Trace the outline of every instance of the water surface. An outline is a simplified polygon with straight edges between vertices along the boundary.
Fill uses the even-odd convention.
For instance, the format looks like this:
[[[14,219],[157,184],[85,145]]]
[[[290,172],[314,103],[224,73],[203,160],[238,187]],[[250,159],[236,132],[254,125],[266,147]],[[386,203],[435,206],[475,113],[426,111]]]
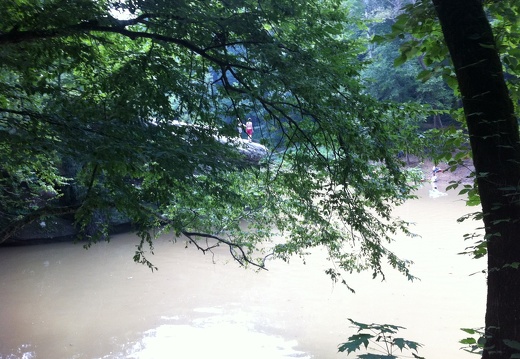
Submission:
[[[401,256],[415,261],[411,271],[422,280],[411,282],[390,270],[384,283],[367,273],[351,275],[346,281],[357,290],[354,295],[341,285],[334,285],[323,271],[331,266],[318,250],[303,264],[297,258],[289,264],[273,261],[269,263],[269,271],[244,270],[232,261],[224,249],[216,252],[216,256],[204,255],[193,247],[185,248],[183,241],[172,244],[167,237],[157,242],[152,262],[160,268],[156,273],[131,261],[137,239],[131,234],[115,236],[111,242],[97,244],[87,251],[80,245],[65,243],[20,247],[0,248],[0,358],[148,358],[152,359],[181,358],[253,358],[346,358],[346,354],[337,352],[337,346],[353,333],[347,317],[358,321],[397,324],[407,328],[401,335],[426,345],[418,353],[429,359],[469,359],[475,357],[462,351],[457,341],[465,337],[460,327],[482,327],[485,301],[485,279],[482,274],[470,275],[483,269],[486,263],[457,255],[468,245],[461,237],[475,228],[475,223],[458,224],[454,220],[470,210],[454,193],[434,198],[428,196],[429,187],[421,191],[422,199],[408,203],[395,212],[403,218],[417,223],[412,229],[422,237],[400,239],[391,246]]]

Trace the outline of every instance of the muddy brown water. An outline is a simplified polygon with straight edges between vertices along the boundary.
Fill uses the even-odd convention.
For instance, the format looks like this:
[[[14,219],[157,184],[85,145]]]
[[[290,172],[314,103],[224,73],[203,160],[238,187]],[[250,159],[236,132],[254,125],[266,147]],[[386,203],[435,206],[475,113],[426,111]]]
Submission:
[[[467,336],[459,328],[482,327],[485,301],[485,277],[480,272],[486,264],[458,254],[468,245],[461,237],[479,224],[455,222],[457,217],[472,211],[452,192],[445,196],[429,197],[429,186],[420,191],[421,199],[407,203],[396,211],[402,218],[415,222],[413,230],[422,237],[400,239],[391,246],[401,257],[413,260],[412,272],[422,280],[412,282],[388,269],[386,281],[372,280],[370,273],[353,274],[346,279],[357,291],[354,295],[341,285],[334,285],[323,271],[331,266],[320,251],[315,251],[304,264],[298,258],[289,263],[270,261],[268,271],[257,272],[240,268],[223,250],[214,257],[202,254],[192,247],[186,249],[182,240],[172,245],[168,238],[158,240],[152,262],[160,268],[156,273],[131,261],[137,239],[131,234],[117,235],[108,243],[100,243],[87,250],[78,245],[63,243],[22,247],[0,248],[0,359],[115,358],[165,359],[170,358],[249,358],[347,358],[346,353],[338,353],[337,346],[355,332],[347,318],[366,323],[388,323],[407,327],[399,335],[424,344],[418,354],[429,359],[467,359],[475,357],[461,350],[458,341]]]

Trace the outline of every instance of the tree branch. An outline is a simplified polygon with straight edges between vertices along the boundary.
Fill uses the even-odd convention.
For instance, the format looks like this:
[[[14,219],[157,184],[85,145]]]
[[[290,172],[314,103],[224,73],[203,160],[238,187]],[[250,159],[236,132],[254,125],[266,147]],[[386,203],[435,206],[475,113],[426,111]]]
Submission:
[[[211,61],[220,66],[231,66],[248,70],[257,70],[254,68],[238,63],[230,64],[228,60],[223,60],[208,53],[214,46],[206,49],[199,47],[192,43],[186,40],[160,34],[128,30],[126,26],[143,23],[137,19],[149,18],[151,15],[144,14],[135,19],[127,20],[122,20],[112,19],[113,25],[102,25],[96,20],[82,22],[77,24],[61,28],[46,30],[9,31],[8,33],[0,33],[0,45],[14,44],[22,42],[28,42],[52,38],[66,37],[78,34],[94,32],[113,33],[119,34],[134,40],[140,38],[144,38],[164,42],[177,44],[190,50]],[[234,42],[231,44],[225,44],[225,46],[229,46],[241,44],[245,44],[247,42]]]
[[[181,233],[186,236],[189,240],[189,242],[193,244],[200,250],[204,253],[208,252],[212,252],[212,249],[217,248],[221,242],[227,245],[234,260],[236,260],[240,265],[245,266],[245,263],[252,265],[260,269],[268,270],[265,266],[265,262],[266,258],[270,256],[270,254],[266,256],[262,259],[261,264],[256,263],[252,261],[241,246],[235,243],[214,235],[203,233],[182,231]],[[217,241],[217,244],[213,245],[209,245],[205,247],[200,246],[199,243],[192,237],[200,237],[208,239],[213,239]],[[238,250],[238,254],[235,250]]]

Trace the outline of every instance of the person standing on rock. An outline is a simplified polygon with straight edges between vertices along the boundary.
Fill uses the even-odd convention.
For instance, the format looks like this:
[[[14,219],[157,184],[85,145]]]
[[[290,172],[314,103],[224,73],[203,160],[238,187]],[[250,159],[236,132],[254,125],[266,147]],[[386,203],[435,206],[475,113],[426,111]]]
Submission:
[[[252,141],[253,129],[253,125],[252,120],[253,119],[249,118],[248,119],[245,126],[246,132],[246,134],[248,135],[248,139],[250,143]]]
[[[240,118],[237,118],[238,126],[237,125],[238,135],[240,139],[242,136],[242,127],[245,125],[241,122]]]

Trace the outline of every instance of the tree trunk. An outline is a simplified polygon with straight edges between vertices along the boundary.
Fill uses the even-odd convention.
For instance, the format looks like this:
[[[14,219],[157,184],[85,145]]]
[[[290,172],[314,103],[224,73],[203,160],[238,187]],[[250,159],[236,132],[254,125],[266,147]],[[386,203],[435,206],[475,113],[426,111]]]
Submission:
[[[514,354],[520,353],[520,270],[520,212],[519,192],[520,174],[520,153],[518,123],[515,117],[513,105],[505,83],[499,56],[495,46],[494,37],[480,0],[432,0],[434,4],[455,69],[463,102],[477,178],[477,182],[482,206],[488,251],[488,289],[485,321],[486,339],[483,358],[508,359]]]
[[[443,126],[441,118],[442,117],[438,114],[437,114],[433,116],[434,128],[442,128]]]

